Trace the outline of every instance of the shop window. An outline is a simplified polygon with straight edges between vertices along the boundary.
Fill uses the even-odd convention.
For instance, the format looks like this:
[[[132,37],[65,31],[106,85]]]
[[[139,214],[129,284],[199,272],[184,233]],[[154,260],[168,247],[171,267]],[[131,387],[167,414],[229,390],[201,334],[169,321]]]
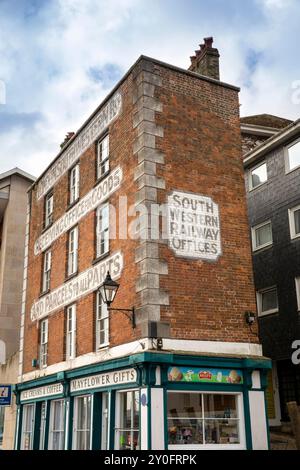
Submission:
[[[98,291],[96,297],[96,350],[106,346],[109,344],[109,313],[107,305],[103,301],[100,291]]]
[[[101,450],[109,450],[109,406],[110,398],[109,393],[102,393],[102,422],[101,443]]]
[[[51,450],[64,450],[65,426],[65,404],[64,400],[55,400],[51,402],[50,414],[49,437],[49,443],[48,448]]]
[[[272,245],[273,241],[272,236],[272,226],[270,221],[269,221],[262,224],[256,226],[252,228],[252,241],[253,251],[255,251],[269,246]]]
[[[78,226],[74,227],[71,231],[70,229],[68,240],[68,276],[70,276],[76,273],[78,269]]]
[[[45,442],[46,422],[47,416],[47,402],[43,402],[42,401],[40,411],[41,409],[40,428],[40,437],[39,448],[40,450],[44,450]]]
[[[263,163],[250,170],[250,190],[255,188],[267,182],[267,166],[266,162]]]
[[[263,316],[278,312],[278,299],[277,288],[275,287],[274,287],[262,290],[257,293],[257,300],[258,312],[259,316]]]
[[[96,212],[96,258],[100,257],[109,252],[109,204],[104,205],[99,207]]]
[[[50,289],[51,269],[51,252],[49,249],[44,255],[43,266],[43,270],[42,289],[42,293],[47,293]]]
[[[79,198],[79,194],[80,176],[79,164],[77,164],[71,169],[69,178],[69,182],[70,188],[69,187],[70,199],[70,204],[72,204],[76,202]]]
[[[47,367],[48,346],[48,319],[44,319],[46,320],[41,321],[40,328],[40,367],[42,368]]]
[[[76,304],[67,307],[66,331],[66,360],[74,359],[76,356]]]
[[[297,140],[299,141],[293,143],[293,144],[286,148],[286,172],[288,172],[300,167],[300,140]]]
[[[139,450],[139,419],[140,421],[139,412],[139,391],[129,391],[127,392],[119,392],[117,395],[117,412],[115,434],[115,448],[119,450]]]
[[[289,209],[289,219],[290,233],[291,239],[294,239],[300,237],[300,207],[298,204],[298,206],[291,209]]]
[[[46,228],[50,226],[53,222],[53,214],[54,202],[54,198],[53,193],[49,193],[45,198],[45,216],[44,227]]]
[[[238,396],[231,394],[211,394],[168,392],[168,442],[169,446],[217,446],[236,445],[240,446],[241,442],[240,431],[240,420],[238,410]]]
[[[74,398],[74,417],[73,440],[73,450],[91,450],[91,396],[89,395],[87,396],[82,396]]]
[[[98,142],[97,151],[97,178],[99,179],[109,171],[109,134],[102,139]]]
[[[21,450],[31,450],[33,449],[34,427],[35,411],[35,407],[34,403],[29,405],[24,405],[23,408],[22,432],[21,445]]]

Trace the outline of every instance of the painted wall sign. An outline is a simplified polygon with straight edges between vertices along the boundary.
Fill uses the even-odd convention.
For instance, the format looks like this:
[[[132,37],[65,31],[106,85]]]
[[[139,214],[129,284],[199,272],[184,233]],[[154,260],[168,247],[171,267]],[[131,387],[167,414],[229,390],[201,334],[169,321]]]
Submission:
[[[0,385],[0,406],[9,406],[11,405],[12,389],[11,385]]]
[[[120,113],[122,105],[122,96],[118,91],[96,115],[79,134],[58,159],[50,168],[37,184],[37,198],[38,200],[44,196],[54,185],[61,177],[79,158],[112,122]]]
[[[60,382],[56,384],[46,385],[47,386],[39,387],[34,389],[26,390],[21,392],[20,397],[21,402],[32,400],[40,398],[44,398],[63,394],[63,386]]]
[[[177,191],[173,191],[168,197],[168,211],[167,215],[168,239],[170,248],[174,251],[177,256],[213,261],[217,260],[221,253],[221,241],[220,226],[219,207],[211,198],[202,195]]]
[[[119,385],[130,383],[136,383],[137,379],[137,374],[136,370],[132,368],[133,369],[129,369],[112,372],[109,372],[93,376],[72,380],[70,384],[70,391],[75,392],[93,389],[110,386]]]
[[[198,368],[178,367],[170,367],[168,370],[168,380],[172,382],[199,383],[210,383],[243,384],[243,374],[241,370],[219,369],[204,368],[202,369]]]
[[[117,252],[103,261],[88,269],[43,297],[32,305],[31,312],[31,320],[34,321],[39,320],[75,301],[100,287],[100,286],[104,281],[108,270],[114,280],[120,277],[123,267],[123,256],[121,252]]]
[[[84,217],[90,212],[95,209],[113,193],[120,187],[123,176],[122,168],[117,167],[111,174],[102,181],[85,196],[71,209],[67,212],[59,219],[44,233],[36,240],[34,247],[34,252],[36,256],[48,248],[52,243],[64,233],[74,226]]]

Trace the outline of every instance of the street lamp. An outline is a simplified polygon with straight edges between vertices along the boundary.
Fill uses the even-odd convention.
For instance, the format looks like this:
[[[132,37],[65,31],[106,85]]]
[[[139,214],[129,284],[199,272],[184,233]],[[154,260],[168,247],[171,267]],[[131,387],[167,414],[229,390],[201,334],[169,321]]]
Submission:
[[[135,310],[133,306],[131,309],[117,308],[111,308],[110,305],[114,300],[119,287],[119,284],[111,279],[110,273],[108,271],[105,279],[103,283],[99,288],[101,297],[103,302],[107,305],[109,311],[123,311],[130,320],[131,318],[132,328],[136,328],[135,317]]]

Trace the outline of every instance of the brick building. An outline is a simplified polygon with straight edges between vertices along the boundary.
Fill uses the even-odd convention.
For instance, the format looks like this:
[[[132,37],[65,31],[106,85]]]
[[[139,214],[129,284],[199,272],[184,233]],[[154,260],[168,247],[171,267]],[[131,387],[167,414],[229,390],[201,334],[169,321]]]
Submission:
[[[294,342],[300,342],[300,322],[299,318],[300,300],[300,270],[299,266],[300,246],[300,194],[299,190],[300,174],[300,121],[298,120],[284,127],[270,138],[245,154],[244,158],[250,229],[251,227],[254,274],[259,318],[260,334],[264,354],[273,359],[273,369],[269,376],[267,392],[270,426],[278,426],[289,419],[286,406],[288,401],[297,401],[300,405],[300,365],[293,361],[293,354],[296,348]]]
[[[24,449],[156,449],[211,448],[253,449],[269,447],[264,392],[269,360],[263,357],[257,334],[256,309],[241,152],[238,88],[219,81],[219,55],[209,38],[194,55],[189,71],[147,57],[141,56],[77,133],[65,141],[60,153],[30,189],[28,255],[24,277],[27,283],[26,300],[23,306],[23,328],[21,332],[19,383],[16,388],[19,407],[16,447]],[[114,309],[134,309],[136,325],[132,321],[132,312],[108,310],[99,290],[108,272],[120,286],[112,305]]]

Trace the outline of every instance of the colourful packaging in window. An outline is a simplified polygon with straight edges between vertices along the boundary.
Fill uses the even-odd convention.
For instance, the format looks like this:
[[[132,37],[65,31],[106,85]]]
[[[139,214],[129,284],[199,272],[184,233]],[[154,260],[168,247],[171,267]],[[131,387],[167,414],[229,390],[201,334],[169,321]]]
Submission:
[[[171,382],[198,383],[213,383],[232,384],[239,385],[243,383],[243,374],[241,370],[233,369],[223,369],[199,368],[177,367],[176,366],[168,368],[168,380]]]

